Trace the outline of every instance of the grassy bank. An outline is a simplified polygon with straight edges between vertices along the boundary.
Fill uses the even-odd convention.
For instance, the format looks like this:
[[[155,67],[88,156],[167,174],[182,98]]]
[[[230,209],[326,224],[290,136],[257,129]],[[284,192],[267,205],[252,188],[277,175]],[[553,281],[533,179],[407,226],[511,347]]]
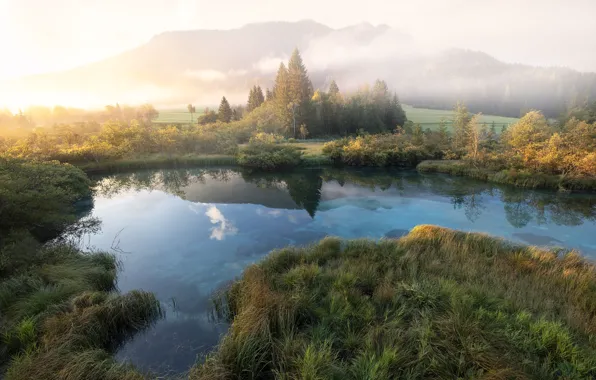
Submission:
[[[444,173],[452,175],[469,177],[481,180],[513,185],[519,187],[537,189],[546,189],[566,191],[596,191],[596,178],[592,178],[572,177],[560,175],[552,175],[512,169],[499,171],[493,171],[482,168],[476,168],[459,160],[428,160],[420,163],[416,167],[419,172],[426,173]]]
[[[262,147],[260,151],[248,149],[248,144],[242,147],[239,156],[229,155],[198,155],[186,154],[182,155],[170,154],[157,154],[95,162],[72,163],[77,167],[88,173],[98,174],[143,169],[185,168],[207,166],[229,166],[238,165],[253,168],[269,169],[278,167],[278,160],[285,164],[285,154],[274,155],[270,154],[264,154],[266,149]],[[294,143],[286,146],[298,153],[291,157],[289,166],[312,167],[331,165],[332,161],[328,157],[321,153],[323,143]]]
[[[113,160],[75,164],[79,168],[88,173],[105,173],[141,169],[183,168],[186,167],[211,166],[226,165],[235,165],[237,162],[236,157],[231,155],[168,155],[157,154],[151,155]]]
[[[132,292],[122,295],[115,291],[118,262],[112,254],[98,252],[82,252],[75,243],[65,238],[49,241],[64,232],[80,237],[83,232],[98,229],[99,221],[92,219],[77,221],[73,203],[90,195],[90,181],[81,170],[67,164],[7,159],[0,159],[0,375],[8,380],[37,379],[143,379],[143,375],[129,366],[118,363],[112,357],[113,352],[131,335],[149,326],[162,314],[160,304],[152,293]]]
[[[375,242],[366,240],[344,241],[329,237],[308,248],[287,248],[273,253],[262,262],[247,269],[241,279],[232,285],[224,296],[218,311],[232,321],[232,326],[215,353],[191,371],[190,379],[298,379],[489,378],[568,379],[596,377],[596,275],[594,266],[572,252],[563,256],[533,247],[519,246],[480,234],[469,234],[432,226],[418,226],[405,238]]]

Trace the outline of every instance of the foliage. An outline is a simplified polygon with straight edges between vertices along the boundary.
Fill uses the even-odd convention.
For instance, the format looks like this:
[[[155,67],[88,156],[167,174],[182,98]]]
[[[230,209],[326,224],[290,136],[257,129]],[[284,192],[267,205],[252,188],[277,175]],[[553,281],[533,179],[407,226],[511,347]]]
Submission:
[[[61,231],[67,224],[74,221],[73,210],[74,202],[90,195],[90,181],[81,170],[70,165],[53,162],[46,162],[26,161],[4,158],[0,158],[0,248],[2,244],[2,237],[7,235],[11,229],[24,229],[39,236],[45,234]]]
[[[122,296],[114,293],[118,264],[115,256],[101,252],[83,252],[65,236],[48,242],[63,231],[73,238],[98,228],[97,220],[88,219],[73,223],[75,219],[73,203],[90,194],[90,182],[82,171],[70,165],[51,162],[26,161],[2,158],[0,162],[0,299],[0,365],[6,370],[5,379],[55,379],[59,378],[114,379],[128,378],[139,379],[143,377],[127,365],[118,364],[111,355],[130,335],[147,327],[161,315],[161,307],[154,295],[142,292],[132,292]]]
[[[336,162],[352,166],[388,166],[415,167],[420,161],[433,158],[440,154],[431,144],[425,145],[417,145],[412,137],[404,134],[381,134],[379,135],[369,135],[344,138],[326,143],[323,148],[323,153],[327,155]]]
[[[260,86],[255,85],[250,91],[246,109],[249,113],[253,111],[255,109],[259,107],[264,103],[265,99],[263,92]]]
[[[134,120],[129,123],[114,121],[105,122],[99,130],[91,134],[73,136],[71,130],[67,129],[59,130],[51,134],[45,131],[34,131],[26,137],[12,140],[5,145],[0,153],[10,157],[46,160],[56,160],[78,164],[95,163],[158,153],[171,154],[235,154],[237,148],[236,133],[226,124],[224,129],[216,124],[192,126],[169,126],[155,125],[145,126]]]
[[[225,97],[226,96],[224,96],[221,101],[218,112],[218,121],[225,123],[229,123],[232,119],[232,110],[229,103]]]
[[[272,170],[284,168],[289,168],[297,166],[301,163],[302,153],[300,149],[292,145],[276,144],[266,143],[268,142],[253,141],[246,146],[240,149],[237,160],[239,165],[250,168],[262,170]]]
[[[219,312],[233,324],[216,352],[191,371],[190,379],[267,378],[354,379],[425,378],[479,378],[483,377],[553,379],[564,378],[592,378],[596,370],[595,349],[593,345],[596,303],[593,294],[596,283],[595,267],[573,252],[562,255],[533,247],[519,246],[480,234],[469,234],[432,226],[417,226],[405,238],[375,242],[366,240],[344,241],[328,238],[308,248],[288,248],[274,252],[261,263],[247,268],[242,277],[225,292]]]

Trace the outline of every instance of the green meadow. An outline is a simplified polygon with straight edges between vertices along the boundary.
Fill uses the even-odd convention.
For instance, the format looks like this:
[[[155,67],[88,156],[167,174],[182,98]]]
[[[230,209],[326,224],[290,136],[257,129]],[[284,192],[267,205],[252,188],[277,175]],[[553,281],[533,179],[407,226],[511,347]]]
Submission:
[[[408,119],[415,123],[421,124],[423,129],[429,128],[432,130],[438,129],[441,119],[445,119],[448,126],[451,126],[451,122],[454,114],[453,110],[441,110],[422,108],[417,108],[407,105],[402,105]],[[493,121],[496,125],[498,133],[504,124],[508,126],[520,120],[517,118],[489,115],[482,115],[480,122],[490,125]]]

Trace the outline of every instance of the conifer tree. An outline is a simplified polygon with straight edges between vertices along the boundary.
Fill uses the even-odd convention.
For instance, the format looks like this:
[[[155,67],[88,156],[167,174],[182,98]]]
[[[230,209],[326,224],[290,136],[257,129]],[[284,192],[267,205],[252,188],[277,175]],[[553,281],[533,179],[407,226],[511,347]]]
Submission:
[[[329,94],[331,97],[339,95],[339,89],[337,84],[335,80],[332,80],[329,86]]]
[[[256,88],[254,87],[250,89],[247,105],[247,113],[250,113],[255,107],[255,100],[256,96],[255,91]]]
[[[309,125],[308,121],[312,116],[312,110],[311,99],[313,95],[313,89],[312,84],[308,76],[307,70],[304,64],[298,49],[295,49],[292,54],[288,63],[288,74],[287,78],[288,84],[288,93],[289,103],[291,102],[297,105],[297,122],[299,125],[303,123]]]
[[[228,123],[231,121],[232,117],[232,110],[229,103],[225,97],[226,96],[223,96],[218,111],[218,121]]]
[[[256,108],[263,104],[265,100],[265,98],[262,90],[260,86],[256,86],[255,89],[255,102]]]
[[[279,117],[282,123],[285,128],[289,128],[291,119],[291,113],[289,109],[288,110],[288,105],[290,102],[288,86],[288,71],[284,63],[282,61],[278,70],[273,89],[273,94],[276,107]]]
[[[266,90],[266,101],[270,101],[273,100],[273,93],[268,87]]]

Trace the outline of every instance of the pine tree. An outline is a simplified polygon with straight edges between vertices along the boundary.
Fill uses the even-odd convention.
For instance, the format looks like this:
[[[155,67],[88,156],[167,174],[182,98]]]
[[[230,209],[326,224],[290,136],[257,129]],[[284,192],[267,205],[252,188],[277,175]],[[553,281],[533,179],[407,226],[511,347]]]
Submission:
[[[399,101],[397,94],[394,94],[385,115],[385,121],[386,127],[390,130],[394,130],[398,126],[402,127],[405,123],[407,119],[405,112],[402,107]]]
[[[281,121],[284,128],[289,128],[291,123],[291,113],[288,107],[289,102],[290,104],[288,77],[288,71],[282,61],[278,70],[274,85],[273,90],[274,99],[278,115]]]
[[[226,96],[223,96],[218,111],[218,121],[228,123],[231,121],[232,117],[232,110],[229,103],[225,97]]]
[[[250,113],[255,108],[256,100],[256,88],[254,85],[253,88],[250,89],[249,96],[247,104],[247,113]]]
[[[298,49],[295,49],[288,63],[288,91],[289,103],[293,103],[297,105],[296,116],[296,120],[298,124],[308,124],[309,119],[312,118],[312,110],[311,99],[313,95],[313,89],[312,84],[308,76],[307,70],[304,64]]]
[[[266,101],[270,101],[273,100],[273,93],[268,87],[266,90]]]
[[[339,95],[339,91],[340,92],[337,84],[335,80],[333,80],[330,82],[329,89],[329,95],[333,97]]]
[[[255,102],[256,108],[263,104],[265,100],[263,92],[260,86],[256,86],[255,89]]]
[[[232,121],[236,121],[240,120],[239,114],[236,108],[235,107],[232,111]]]

